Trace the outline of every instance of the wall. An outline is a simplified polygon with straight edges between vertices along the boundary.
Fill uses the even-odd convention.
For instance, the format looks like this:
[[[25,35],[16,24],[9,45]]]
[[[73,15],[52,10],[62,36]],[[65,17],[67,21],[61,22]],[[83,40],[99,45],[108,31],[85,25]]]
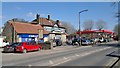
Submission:
[[[13,33],[13,28],[11,24],[7,22],[4,27],[3,29],[2,36],[6,36],[6,40],[9,42],[12,42],[13,40],[13,35],[12,37]]]
[[[62,35],[61,38],[62,42],[65,42],[66,40],[66,35]]]

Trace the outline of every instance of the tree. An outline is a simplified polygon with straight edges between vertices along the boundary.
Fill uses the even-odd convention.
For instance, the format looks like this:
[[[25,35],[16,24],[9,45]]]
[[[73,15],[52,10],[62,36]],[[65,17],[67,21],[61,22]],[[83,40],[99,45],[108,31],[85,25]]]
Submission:
[[[98,20],[96,23],[96,28],[100,30],[106,28],[107,26],[106,22],[102,20]]]
[[[118,18],[118,23],[119,24],[115,25],[114,30],[118,35],[120,41],[120,9],[118,9],[119,6],[120,8],[120,1],[116,2],[115,3],[114,1],[113,6],[117,7],[118,10],[117,9],[116,15],[117,13],[116,18]]]
[[[120,28],[120,24],[118,24],[120,23],[116,24],[114,28],[114,32],[117,32],[115,33],[120,34],[120,30],[119,32]]]
[[[23,19],[17,18],[16,18],[11,19],[17,22],[20,22],[27,23],[29,22]]]
[[[86,20],[83,25],[84,30],[91,30],[93,28],[94,24],[95,23],[91,20]]]
[[[74,26],[67,22],[61,22],[61,24],[66,28],[66,32],[69,34],[72,34],[76,32],[76,28],[75,30]]]

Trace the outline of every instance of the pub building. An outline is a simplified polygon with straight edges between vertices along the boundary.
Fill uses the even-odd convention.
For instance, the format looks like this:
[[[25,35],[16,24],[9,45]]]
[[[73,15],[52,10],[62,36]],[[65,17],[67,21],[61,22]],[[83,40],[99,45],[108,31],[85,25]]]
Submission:
[[[50,15],[48,15],[48,18],[39,17],[41,16],[37,14],[36,17],[36,19],[31,22],[26,22],[28,23],[24,22],[20,22],[12,20],[8,20],[3,29],[2,35],[6,37],[5,39],[9,42],[28,42],[33,40],[36,41],[43,42],[50,41],[52,39],[61,39],[63,43],[64,42],[66,41],[66,37],[67,33],[65,31],[65,27],[61,24],[59,20],[54,21],[50,19]]]

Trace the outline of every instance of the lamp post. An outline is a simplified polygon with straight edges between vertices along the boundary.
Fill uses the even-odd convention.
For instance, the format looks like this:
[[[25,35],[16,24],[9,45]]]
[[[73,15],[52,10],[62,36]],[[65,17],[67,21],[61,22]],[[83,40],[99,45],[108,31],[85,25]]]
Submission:
[[[88,11],[89,10],[83,10],[79,12],[79,35],[80,41],[79,45],[81,46],[81,41],[82,43],[80,36],[81,36],[80,27],[80,13]]]

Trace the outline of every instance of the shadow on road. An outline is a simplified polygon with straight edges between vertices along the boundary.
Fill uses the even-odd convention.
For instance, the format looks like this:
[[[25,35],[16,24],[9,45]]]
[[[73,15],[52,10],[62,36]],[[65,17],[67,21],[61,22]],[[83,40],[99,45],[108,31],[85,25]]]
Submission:
[[[107,56],[120,58],[120,53],[119,52],[113,51],[112,53],[105,55]]]
[[[106,43],[101,43],[103,44],[97,44],[94,46],[103,46],[114,47],[120,48],[120,44],[116,43],[108,43],[110,44]]]
[[[13,52],[6,52],[2,51],[2,53],[6,54],[10,53],[17,54],[22,54],[22,52],[15,52],[17,51]],[[30,51],[26,53],[37,52],[37,51],[36,49],[35,51]]]
[[[106,55],[106,56],[113,57],[117,57],[118,59],[114,62],[110,68],[115,68],[116,64],[119,63],[120,59],[120,49],[117,50],[119,51],[114,51],[111,53]],[[117,66],[118,66],[118,65],[117,64]]]

